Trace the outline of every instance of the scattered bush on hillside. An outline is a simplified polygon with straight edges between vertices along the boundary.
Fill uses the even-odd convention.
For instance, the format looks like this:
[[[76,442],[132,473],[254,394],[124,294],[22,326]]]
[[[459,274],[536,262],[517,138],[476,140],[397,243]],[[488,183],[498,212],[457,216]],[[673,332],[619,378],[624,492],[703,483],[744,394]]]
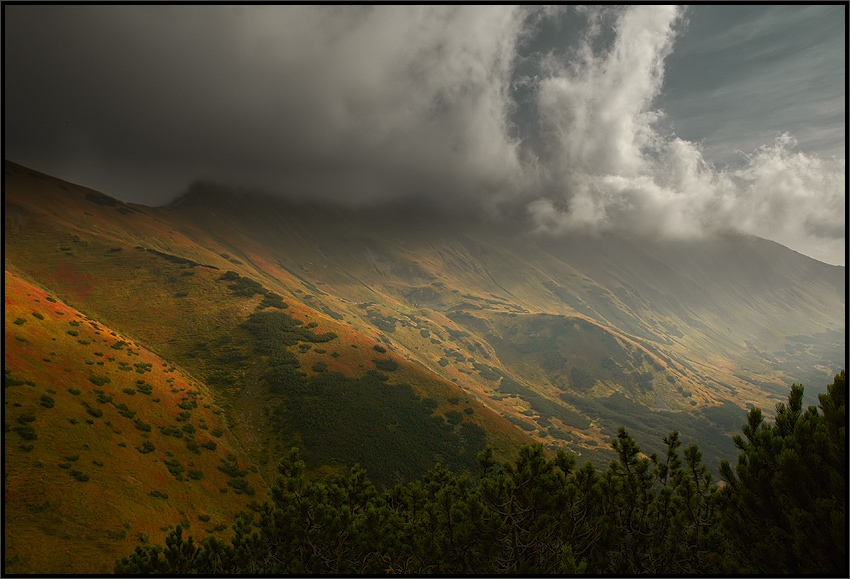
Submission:
[[[17,426],[11,429],[16,432],[25,440],[30,441],[38,439],[35,429],[31,424],[24,424],[26,425]]]
[[[32,315],[34,317],[37,319],[42,320],[44,319],[44,316],[41,314],[37,312],[33,312]]]
[[[259,283],[249,278],[241,277],[227,287],[229,288],[233,295],[243,297],[251,297],[257,294],[266,294],[268,291]]]
[[[103,386],[111,382],[110,378],[107,376],[98,376],[93,374],[89,377],[89,381],[93,384],[97,386]]]
[[[151,427],[150,425],[145,423],[140,419],[135,419],[134,422],[136,428],[141,431],[145,432],[149,432],[151,431]]]
[[[386,348],[385,348],[378,344],[377,344],[373,346],[373,348],[374,350],[380,353],[385,353],[387,352]]]
[[[456,425],[463,421],[463,414],[458,411],[453,410],[446,413],[445,416],[449,424]]]
[[[399,364],[394,360],[390,358],[386,359],[374,359],[372,360],[376,367],[381,370],[386,371],[394,371],[399,368]]]
[[[81,471],[77,470],[72,470],[70,473],[73,478],[79,482],[85,482],[91,479],[89,476]]]
[[[283,300],[282,296],[270,291],[266,293],[263,299],[257,307],[259,309],[263,309],[269,307],[274,307],[280,309],[285,309],[289,307]]]
[[[155,447],[152,443],[148,441],[144,441],[141,447],[137,447],[138,452],[142,453],[143,454],[149,453],[155,451]]]
[[[185,468],[176,460],[166,460],[162,462],[164,463],[169,471],[178,481],[183,480],[182,473],[185,472]]]
[[[232,478],[227,480],[227,484],[235,489],[234,493],[239,494],[243,493],[249,496],[253,496],[255,493],[255,489],[243,478]]]
[[[26,320],[22,318],[17,318],[13,323],[17,325],[21,325],[26,323]]]

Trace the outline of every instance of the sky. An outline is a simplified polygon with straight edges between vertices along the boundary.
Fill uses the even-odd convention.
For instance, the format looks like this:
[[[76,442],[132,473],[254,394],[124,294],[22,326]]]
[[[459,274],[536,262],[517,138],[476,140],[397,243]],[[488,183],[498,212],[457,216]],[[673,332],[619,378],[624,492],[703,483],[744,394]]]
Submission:
[[[156,206],[169,203],[198,182],[262,191],[296,199],[319,199],[354,206],[413,200],[447,211],[471,210],[493,219],[520,218],[539,233],[622,231],[677,240],[738,231],[765,237],[829,264],[845,265],[846,6],[629,6],[623,7],[423,6],[50,6],[4,5],[4,138],[5,158],[128,201]]]

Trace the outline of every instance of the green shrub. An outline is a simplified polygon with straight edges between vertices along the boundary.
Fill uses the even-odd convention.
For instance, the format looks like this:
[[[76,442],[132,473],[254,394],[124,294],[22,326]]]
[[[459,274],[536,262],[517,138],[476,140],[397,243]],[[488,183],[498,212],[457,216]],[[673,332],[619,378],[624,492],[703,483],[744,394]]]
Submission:
[[[459,424],[463,419],[463,414],[458,411],[453,410],[446,413],[445,416],[447,420],[450,424],[455,425]]]
[[[28,452],[32,450],[34,446],[30,444],[25,444],[27,445],[21,444],[18,448],[24,452]]]
[[[14,427],[13,430],[17,432],[23,439],[29,441],[36,440],[38,437],[33,426],[30,424]]]
[[[27,322],[26,321],[26,320],[22,318],[17,318],[13,323],[17,325],[21,325]]]
[[[125,529],[120,529],[116,531],[108,530],[106,531],[107,537],[112,540],[119,541],[124,539],[127,537],[127,533]]]
[[[89,377],[89,381],[93,384],[97,386],[102,386],[111,382],[110,378],[107,376],[98,376],[93,374]]]
[[[21,414],[17,419],[17,421],[21,424],[26,424],[32,422],[36,420],[35,416],[31,414]]]
[[[389,358],[387,359],[373,359],[373,362],[378,369],[385,371],[393,371],[399,368],[399,364],[394,360]]]
[[[44,316],[41,314],[37,312],[33,312],[32,315],[34,317],[37,319],[42,320],[44,319]]]
[[[237,493],[242,492],[252,497],[255,493],[255,489],[243,478],[232,478],[227,481],[228,485],[236,489]]]
[[[179,480],[183,480],[181,474],[185,472],[185,468],[176,460],[165,460],[164,463],[172,475]]]
[[[81,394],[81,390],[71,388],[67,391],[73,395],[75,396],[79,396]]]
[[[328,366],[325,362],[321,361],[317,361],[312,367],[313,372],[326,372],[328,368]]]
[[[69,330],[65,333],[74,337],[75,337],[79,336],[79,332],[76,330]]]
[[[203,522],[209,522],[211,518],[209,515],[201,514],[203,515],[198,515],[198,519]]]
[[[202,443],[200,446],[212,451],[216,450],[217,446],[217,445],[214,441],[210,440],[209,441]]]
[[[385,353],[387,352],[386,348],[385,348],[378,344],[377,344],[373,346],[373,348],[374,350],[380,353]]]
[[[285,303],[280,295],[269,291],[264,297],[258,306],[257,305],[258,309],[263,309],[267,307],[274,307],[280,309],[284,309],[288,308],[288,304]]]
[[[201,480],[205,477],[203,471],[195,470],[190,470],[187,472],[187,476],[191,479],[196,480]]]
[[[42,395],[40,401],[40,405],[45,407],[46,408],[53,408],[55,404],[55,400],[51,397],[47,395]]]
[[[97,418],[99,418],[103,416],[103,414],[102,410],[94,408],[87,408],[87,413]]]
[[[136,413],[135,411],[131,411],[124,403],[122,403],[115,406],[121,416],[129,419],[133,419]]]
[[[222,436],[224,433],[223,429],[217,428],[210,431],[211,435],[218,438]]]
[[[140,419],[135,419],[134,422],[135,426],[138,430],[146,432],[150,432],[151,431],[151,427],[150,425],[145,423]]]
[[[126,388],[122,389],[122,392],[128,395],[134,395],[136,394],[136,390],[131,388]]]
[[[88,475],[78,470],[72,470],[70,473],[73,478],[79,482],[87,482],[90,478]]]
[[[158,490],[154,490],[147,493],[151,496],[155,498],[167,499],[169,498],[167,494],[159,491]]]

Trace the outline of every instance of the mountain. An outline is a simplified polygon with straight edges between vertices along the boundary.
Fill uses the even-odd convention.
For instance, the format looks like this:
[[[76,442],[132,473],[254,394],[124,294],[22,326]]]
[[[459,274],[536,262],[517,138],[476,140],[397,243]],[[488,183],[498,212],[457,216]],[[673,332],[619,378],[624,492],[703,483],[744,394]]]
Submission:
[[[381,486],[417,478],[435,462],[475,473],[477,452],[489,444],[503,460],[532,439],[605,467],[617,427],[624,424],[646,452],[661,450],[661,437],[676,428],[685,443],[698,442],[709,465],[735,454],[729,435],[739,430],[747,407],[771,408],[786,396],[790,382],[804,382],[809,403],[845,364],[845,268],[826,265],[763,239],[742,235],[672,242],[613,235],[534,236],[519,222],[492,223],[474,216],[437,214],[425,207],[387,206],[355,209],[307,204],[198,184],[171,206],[154,208],[131,204],[6,161],[4,169],[5,354],[5,483],[7,572],[47,572],[40,562],[75,551],[56,572],[83,572],[102,568],[144,538],[159,544],[170,525],[189,521],[197,538],[213,533],[265,498],[277,464],[291,446],[300,446],[313,478],[342,471],[358,461]],[[104,496],[111,511],[96,510]],[[74,481],[74,493],[56,492]],[[88,551],[73,545],[87,537]]]

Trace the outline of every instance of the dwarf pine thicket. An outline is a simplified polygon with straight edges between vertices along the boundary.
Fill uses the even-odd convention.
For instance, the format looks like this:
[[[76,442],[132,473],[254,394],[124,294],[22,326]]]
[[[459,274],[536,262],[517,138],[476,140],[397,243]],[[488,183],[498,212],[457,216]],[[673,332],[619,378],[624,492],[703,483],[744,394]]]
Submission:
[[[793,385],[787,403],[777,405],[775,423],[766,424],[759,409],[752,409],[735,443],[740,452],[737,465],[720,464],[721,484],[714,483],[696,443],[683,448],[676,430],[664,438],[665,455],[642,458],[637,443],[622,427],[611,445],[618,457],[603,473],[588,462],[577,469],[575,457],[562,451],[547,459],[541,445],[524,446],[513,462],[498,463],[489,448],[479,454],[477,475],[457,474],[438,465],[415,481],[379,492],[361,467],[317,483],[305,479],[305,464],[296,448],[278,466],[280,476],[272,491],[273,502],[258,508],[256,513],[239,513],[230,543],[211,537],[198,544],[178,526],[166,539],[166,546],[142,546],[116,563],[115,573],[295,573],[531,573],[686,574],[696,573],[847,574],[846,525],[846,378],[843,370],[820,398],[819,407],[802,408],[803,386]]]

